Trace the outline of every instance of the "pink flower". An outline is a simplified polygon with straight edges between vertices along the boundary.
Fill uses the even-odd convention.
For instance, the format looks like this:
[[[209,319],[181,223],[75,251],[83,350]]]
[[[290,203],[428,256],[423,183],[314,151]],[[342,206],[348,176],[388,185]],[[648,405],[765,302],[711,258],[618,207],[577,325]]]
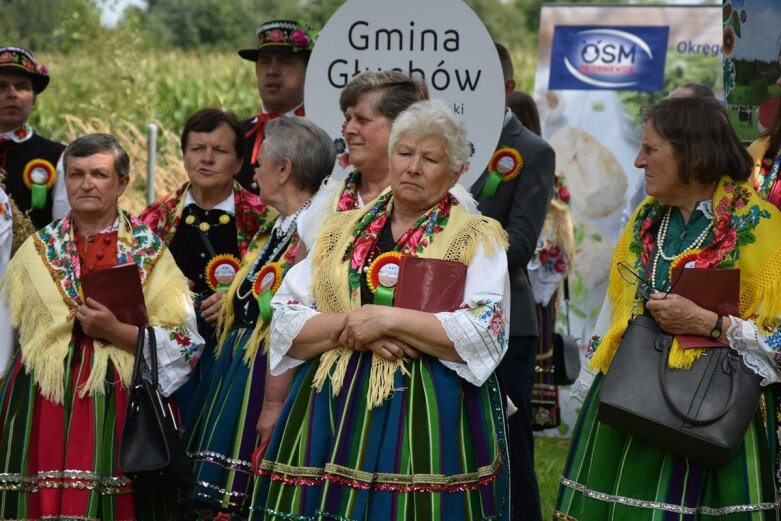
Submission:
[[[182,346],[189,346],[191,343],[191,339],[186,334],[182,332],[179,332],[174,334],[173,340],[178,344]]]
[[[547,263],[550,257],[550,254],[547,248],[544,248],[539,251],[538,257],[539,263],[543,265]]]
[[[413,252],[417,250],[418,246],[421,241],[422,237],[423,237],[424,229],[419,227],[411,234],[407,242],[407,246],[409,251]]]
[[[736,207],[738,208],[742,208],[746,205],[746,201],[742,199],[738,199],[736,202]]]
[[[346,152],[338,156],[337,160],[339,165],[342,169],[346,169],[349,165],[350,163],[350,159],[349,152]]]
[[[569,190],[567,186],[562,186],[559,190],[558,194],[560,199],[565,203],[569,203],[570,199],[570,194]]]
[[[489,326],[490,331],[492,335],[496,337],[500,335],[504,328],[504,323],[501,314],[495,312],[492,316]]]
[[[556,261],[554,267],[554,271],[559,274],[565,274],[567,271],[567,264],[566,260],[562,257],[559,257]]]
[[[229,514],[222,512],[213,517],[213,521],[231,521],[231,518]]]
[[[305,31],[301,29],[297,29],[290,33],[290,40],[294,46],[305,48],[310,44],[310,40]]]
[[[268,40],[272,42],[279,42],[284,40],[284,34],[281,30],[277,29],[271,31],[268,35]]]
[[[351,261],[352,269],[359,269],[362,265],[372,246],[373,246],[373,241],[366,239],[357,239],[355,245]]]
[[[383,216],[376,218],[366,227],[365,231],[367,235],[371,235],[375,236],[381,231],[385,224],[388,219]]]

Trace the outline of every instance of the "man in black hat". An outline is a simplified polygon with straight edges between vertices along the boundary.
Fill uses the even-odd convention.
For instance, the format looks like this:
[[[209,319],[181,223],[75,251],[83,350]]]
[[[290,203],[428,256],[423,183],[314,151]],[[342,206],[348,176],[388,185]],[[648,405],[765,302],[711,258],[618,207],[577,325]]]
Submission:
[[[239,183],[246,188],[250,189],[260,147],[263,140],[265,122],[283,115],[304,115],[304,83],[307,65],[317,34],[314,30],[307,26],[291,20],[276,20],[262,23],[258,28],[256,34],[257,47],[253,49],[242,49],[237,52],[243,58],[256,63],[256,75],[258,88],[262,104],[257,116],[242,122],[247,140],[247,153],[241,172],[236,176]]]
[[[47,87],[49,80],[47,68],[36,62],[32,54],[25,48],[0,46],[0,167],[5,173],[5,189],[18,211],[14,211],[15,223],[14,242],[18,244],[34,231],[50,223],[54,217],[62,217],[69,209],[63,181],[57,171],[57,165],[65,146],[38,135],[27,122],[34,107],[37,96]]]

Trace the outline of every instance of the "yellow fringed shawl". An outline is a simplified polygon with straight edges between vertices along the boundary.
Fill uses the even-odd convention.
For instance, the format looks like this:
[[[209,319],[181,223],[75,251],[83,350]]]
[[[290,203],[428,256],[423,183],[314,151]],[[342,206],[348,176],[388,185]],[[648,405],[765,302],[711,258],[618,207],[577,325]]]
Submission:
[[[28,238],[10,262],[0,286],[11,315],[11,322],[19,331],[23,364],[27,373],[32,375],[42,395],[53,403],[63,403],[65,375],[64,362],[71,348],[74,315],[81,303],[80,286],[75,279],[72,257],[61,253],[74,243],[69,216],[49,225]],[[131,219],[128,214],[120,212],[117,244],[118,255],[128,251],[132,256],[125,261],[134,260],[140,267],[143,290],[150,324],[170,327],[184,323],[186,313],[185,298],[191,298],[186,280],[162,242],[144,225]],[[112,345],[102,347],[96,343],[88,380],[78,391],[80,397],[104,393],[105,377],[110,361],[119,375],[122,385],[129,386],[132,376],[135,356]]]
[[[348,267],[350,259],[342,260],[343,255],[353,238],[352,234],[360,221],[373,207],[368,206],[363,209],[332,214],[325,223],[313,248],[313,294],[319,311],[326,313],[343,313],[361,307],[360,297],[351,298],[348,282]],[[489,218],[471,214],[457,204],[451,208],[449,219],[444,229],[436,234],[428,247],[417,256],[470,263],[478,247],[482,245],[487,255],[495,254],[497,246],[505,250],[508,242],[506,233],[498,222]],[[313,382],[313,387],[321,391],[326,379],[330,379],[332,390],[335,396],[341,391],[348,364],[354,350],[344,346],[338,346],[322,354]],[[407,373],[402,360],[392,362],[373,354],[369,385],[368,407],[373,408],[382,404],[392,393],[394,373],[398,370]]]
[[[740,319],[756,319],[758,326],[770,330],[781,315],[781,226],[781,213],[771,204],[761,199],[753,189],[750,182],[736,183],[726,176],[719,183],[713,197],[714,210],[730,198],[735,189],[744,188],[748,191],[749,202],[732,213],[731,227],[737,221],[746,224],[756,218],[758,224],[753,229],[749,228],[754,240],[741,245],[738,237],[738,256],[734,267],[740,269],[740,296],[739,301]],[[634,266],[638,255],[630,251],[630,245],[635,238],[635,223],[643,208],[656,201],[649,197],[640,205],[622,233],[612,257],[608,291],[608,297],[612,305],[611,327],[603,337],[591,360],[590,367],[606,374],[631,317],[636,287],[623,280],[615,266],[622,261]],[[675,340],[672,347],[669,362],[670,367],[676,369],[689,368],[702,353],[703,349],[682,349]],[[716,210],[714,225],[718,227],[720,213]],[[730,192],[725,191],[730,186]]]

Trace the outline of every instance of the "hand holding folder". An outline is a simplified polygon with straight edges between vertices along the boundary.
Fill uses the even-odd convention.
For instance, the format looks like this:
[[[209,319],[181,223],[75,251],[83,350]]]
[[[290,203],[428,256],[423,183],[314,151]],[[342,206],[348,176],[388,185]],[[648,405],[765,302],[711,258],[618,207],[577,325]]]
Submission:
[[[135,263],[127,263],[104,269],[82,274],[80,280],[85,302],[87,298],[91,298],[109,308],[119,321],[141,327],[148,325],[147,313],[138,268]]]
[[[740,269],[716,269],[676,268],[672,273],[673,288],[671,292],[687,298],[699,306],[723,316],[728,315],[739,316]],[[676,335],[680,345],[684,348],[723,347],[723,344],[711,338],[694,335]]]

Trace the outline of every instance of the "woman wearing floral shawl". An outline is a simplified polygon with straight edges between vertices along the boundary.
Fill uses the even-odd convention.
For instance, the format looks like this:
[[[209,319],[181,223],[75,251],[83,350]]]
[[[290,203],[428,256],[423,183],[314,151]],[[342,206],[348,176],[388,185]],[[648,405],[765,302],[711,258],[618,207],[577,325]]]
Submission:
[[[718,101],[700,98],[666,99],[644,113],[645,131],[635,166],[644,169],[648,198],[640,205],[624,230],[613,255],[607,297],[586,353],[590,361],[572,390],[584,400],[561,484],[554,518],[568,520],[765,520],[778,519],[777,395],[772,384],[781,381],[778,363],[781,344],[781,213],[757,195],[750,181],[751,162]],[[641,314],[643,307],[668,334],[694,334],[714,338],[739,353],[744,364],[763,379],[763,401],[737,453],[724,468],[711,467],[671,453],[600,423],[596,418],[599,392],[633,311]],[[739,315],[722,317],[675,293],[665,294],[671,289],[672,268],[738,268],[740,272]],[[682,349],[674,340],[668,364],[671,369],[686,370],[705,349]],[[627,282],[618,267],[638,274],[634,283]],[[642,278],[642,286],[655,289],[646,300],[637,289]]]
[[[64,151],[65,183],[72,212],[28,237],[8,265],[2,288],[13,326],[18,329],[21,348],[0,391],[0,476],[0,519],[97,519],[112,521],[136,519],[171,519],[169,497],[135,495],[130,482],[118,469],[119,434],[123,426],[136,349],[137,326],[118,321],[110,309],[83,294],[80,280],[84,274],[125,263],[134,263],[139,270],[149,322],[154,327],[161,391],[168,397],[189,376],[190,364],[202,347],[202,338],[196,333],[195,316],[185,278],[160,240],[147,226],[117,207],[117,199],[128,185],[129,161],[127,154],[109,134],[91,134],[75,140]]]
[[[335,213],[326,221],[310,255],[291,270],[274,299],[275,311],[271,326],[269,362],[272,375],[299,366],[264,459],[260,463],[250,519],[344,519],[376,521],[402,519],[508,519],[509,505],[503,409],[494,371],[506,351],[508,326],[505,317],[509,287],[505,251],[507,238],[497,221],[468,212],[449,191],[464,170],[469,154],[465,127],[443,101],[427,101],[414,104],[395,120],[389,139],[391,189],[364,209]],[[463,299],[454,312],[433,313],[392,307],[386,299],[393,284],[393,264],[399,255],[456,261],[467,265]]]
[[[189,413],[192,406],[198,408],[206,398],[193,396],[201,378],[207,378],[214,358],[215,336],[214,329],[226,291],[239,268],[253,238],[260,231],[267,236],[277,214],[253,194],[241,187],[234,178],[241,168],[244,155],[245,142],[241,126],[233,113],[207,107],[195,113],[186,122],[181,135],[181,144],[184,166],[188,179],[177,191],[154,203],[139,216],[163,241],[170,250],[178,266],[191,282],[191,288],[196,295],[199,331],[207,343],[202,356],[190,380],[175,395],[185,427],[191,427],[195,420]],[[196,416],[201,411],[195,410],[191,415]]]

